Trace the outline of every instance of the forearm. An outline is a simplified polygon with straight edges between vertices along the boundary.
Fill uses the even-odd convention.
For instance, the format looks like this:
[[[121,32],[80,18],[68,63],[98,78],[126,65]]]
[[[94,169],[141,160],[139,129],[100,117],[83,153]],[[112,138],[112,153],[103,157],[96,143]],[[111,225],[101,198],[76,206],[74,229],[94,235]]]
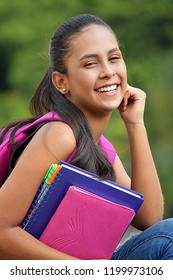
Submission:
[[[33,237],[25,231],[18,227],[13,227],[15,228],[5,229],[1,230],[0,235],[0,259],[8,259],[6,260],[15,259],[21,260],[28,259],[39,260],[43,259],[48,260],[73,260],[77,258],[75,258],[49,247]]]
[[[149,144],[146,129],[143,123],[139,124],[132,124],[126,125],[129,137],[130,144],[131,158],[131,185],[132,189],[141,193],[144,195],[144,202],[135,219],[134,220],[135,225],[141,228],[147,227],[161,219],[163,215],[163,198],[159,180],[153,159]]]

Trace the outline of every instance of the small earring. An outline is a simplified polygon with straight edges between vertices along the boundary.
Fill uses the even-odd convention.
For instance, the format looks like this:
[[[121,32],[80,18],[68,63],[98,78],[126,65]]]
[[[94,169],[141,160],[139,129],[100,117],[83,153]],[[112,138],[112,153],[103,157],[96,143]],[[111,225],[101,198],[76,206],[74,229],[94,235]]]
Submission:
[[[66,90],[64,87],[62,90],[65,94]]]

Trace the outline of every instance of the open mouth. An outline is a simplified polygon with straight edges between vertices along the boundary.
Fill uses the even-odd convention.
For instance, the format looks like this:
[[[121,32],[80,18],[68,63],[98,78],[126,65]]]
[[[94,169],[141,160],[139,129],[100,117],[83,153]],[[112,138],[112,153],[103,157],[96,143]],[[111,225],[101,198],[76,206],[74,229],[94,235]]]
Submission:
[[[114,91],[115,90],[118,88],[118,85],[112,85],[110,86],[102,87],[98,89],[96,89],[96,91],[101,93]]]

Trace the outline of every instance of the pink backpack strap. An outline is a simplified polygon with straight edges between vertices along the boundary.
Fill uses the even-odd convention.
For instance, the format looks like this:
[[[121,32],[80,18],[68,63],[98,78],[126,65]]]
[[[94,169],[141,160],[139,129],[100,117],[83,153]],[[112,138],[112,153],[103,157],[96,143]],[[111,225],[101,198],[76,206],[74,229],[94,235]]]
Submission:
[[[26,136],[27,132],[36,127],[40,124],[49,121],[63,121],[61,117],[57,114],[54,112],[48,112],[48,113],[42,116],[36,120],[32,123],[22,127],[17,130],[15,134],[15,138],[19,140],[20,141],[21,141],[26,138]],[[9,141],[9,135],[11,131],[10,130],[5,139],[1,145],[1,150]],[[19,139],[18,138],[19,136]]]
[[[113,165],[116,157],[116,152],[114,146],[110,143],[106,137],[102,135],[100,138],[99,143],[99,145],[105,154],[110,163]]]
[[[25,129],[25,131],[29,130],[33,128],[42,123],[50,121],[62,121],[63,123],[63,120],[57,113],[53,112],[49,112],[39,118],[35,121],[32,123],[28,125],[27,124],[27,129]],[[21,132],[20,129],[16,132],[19,133]],[[22,127],[21,130],[23,129]]]

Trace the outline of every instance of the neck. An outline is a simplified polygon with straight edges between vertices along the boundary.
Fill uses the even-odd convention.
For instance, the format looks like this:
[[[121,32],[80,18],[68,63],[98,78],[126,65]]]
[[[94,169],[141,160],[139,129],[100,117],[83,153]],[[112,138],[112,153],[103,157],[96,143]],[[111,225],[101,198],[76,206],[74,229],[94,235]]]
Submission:
[[[107,126],[110,119],[111,114],[103,116],[93,116],[89,115],[89,117],[86,113],[86,116],[90,126],[93,133],[94,138],[96,143],[98,143],[99,140],[101,136],[104,132]]]

